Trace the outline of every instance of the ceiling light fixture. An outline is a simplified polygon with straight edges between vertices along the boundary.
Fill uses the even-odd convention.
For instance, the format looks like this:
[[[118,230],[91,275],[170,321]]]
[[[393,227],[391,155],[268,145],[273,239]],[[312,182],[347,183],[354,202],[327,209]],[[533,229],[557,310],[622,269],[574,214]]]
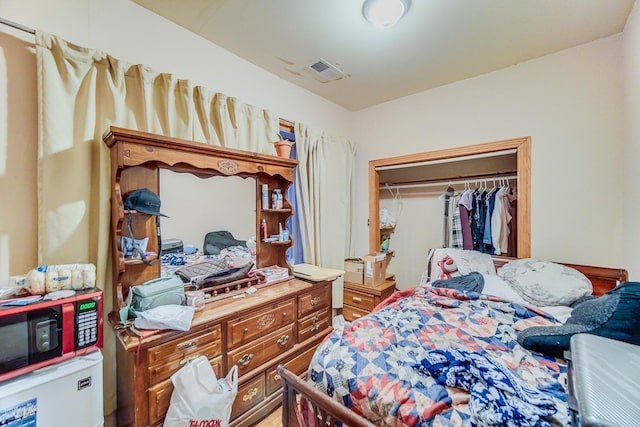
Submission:
[[[404,14],[408,10],[410,0],[365,0],[363,4],[362,11],[365,18],[376,27],[385,28],[393,26]]]

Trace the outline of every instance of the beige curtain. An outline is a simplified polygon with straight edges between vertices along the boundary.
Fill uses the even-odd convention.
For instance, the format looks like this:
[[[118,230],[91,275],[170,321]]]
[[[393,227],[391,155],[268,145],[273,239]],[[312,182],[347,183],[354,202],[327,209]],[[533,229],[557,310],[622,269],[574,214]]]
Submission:
[[[109,152],[101,138],[106,129],[112,125],[262,153],[275,154],[273,146],[279,127],[278,117],[264,110],[243,103],[234,98],[196,86],[167,74],[158,73],[141,65],[128,64],[100,51],[74,45],[55,36],[38,31],[36,37],[39,108],[38,198],[39,264],[71,263],[92,263],[96,265],[99,286],[104,290],[105,314],[112,310],[111,275],[109,246],[110,210]],[[115,339],[110,328],[105,326],[105,396],[105,415],[114,412],[116,405],[115,366]]]
[[[353,205],[353,186],[355,150],[350,141],[328,135],[323,131],[301,123],[296,123],[295,128],[296,142],[299,164],[296,170],[296,195],[298,201],[296,211],[301,230],[301,237],[304,253],[305,262],[328,268],[343,269],[345,255],[352,253],[353,244],[352,227]],[[333,307],[338,308],[342,307],[343,297],[343,281],[341,277],[333,283]]]

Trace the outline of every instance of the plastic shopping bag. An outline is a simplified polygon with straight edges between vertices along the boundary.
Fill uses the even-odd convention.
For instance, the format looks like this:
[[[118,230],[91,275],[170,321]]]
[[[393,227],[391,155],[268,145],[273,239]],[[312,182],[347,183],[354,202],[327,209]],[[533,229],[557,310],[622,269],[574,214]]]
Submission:
[[[212,367],[205,356],[201,356],[190,362],[170,377],[174,386],[169,408],[164,423],[164,427],[228,427],[233,403],[238,391],[237,366],[233,366],[225,378],[217,379]]]

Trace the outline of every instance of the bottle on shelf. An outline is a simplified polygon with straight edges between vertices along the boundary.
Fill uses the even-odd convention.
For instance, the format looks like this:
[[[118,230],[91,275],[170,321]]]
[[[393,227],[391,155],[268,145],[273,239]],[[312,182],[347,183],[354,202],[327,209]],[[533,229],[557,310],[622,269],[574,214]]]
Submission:
[[[280,189],[275,189],[273,190],[272,201],[272,209],[282,209],[283,205],[282,195]]]
[[[266,241],[268,237],[268,229],[266,219],[263,218],[261,222],[261,234],[263,241]]]
[[[262,184],[262,209],[269,209],[269,203],[268,188],[268,184]]]

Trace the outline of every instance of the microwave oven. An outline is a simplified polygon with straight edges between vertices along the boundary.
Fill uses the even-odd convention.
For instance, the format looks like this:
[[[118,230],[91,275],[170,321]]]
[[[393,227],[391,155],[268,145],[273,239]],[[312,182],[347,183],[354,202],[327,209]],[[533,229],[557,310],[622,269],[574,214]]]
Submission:
[[[8,303],[0,304],[0,382],[65,360],[100,349],[103,344],[103,292],[98,288],[78,290],[73,296],[54,300],[45,300],[23,305],[14,305],[20,300],[13,300]]]

